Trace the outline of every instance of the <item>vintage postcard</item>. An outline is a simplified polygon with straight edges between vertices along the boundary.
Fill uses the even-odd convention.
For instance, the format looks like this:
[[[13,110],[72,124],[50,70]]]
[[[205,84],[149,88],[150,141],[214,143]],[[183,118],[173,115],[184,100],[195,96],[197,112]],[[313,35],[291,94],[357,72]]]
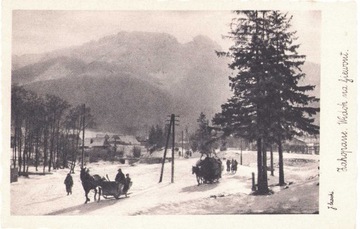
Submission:
[[[357,90],[357,30],[355,2],[247,1],[97,1],[93,0],[77,1],[6,0],[2,2],[2,37],[1,102],[2,113],[1,166],[1,228],[95,228],[105,226],[111,228],[224,228],[356,228]]]

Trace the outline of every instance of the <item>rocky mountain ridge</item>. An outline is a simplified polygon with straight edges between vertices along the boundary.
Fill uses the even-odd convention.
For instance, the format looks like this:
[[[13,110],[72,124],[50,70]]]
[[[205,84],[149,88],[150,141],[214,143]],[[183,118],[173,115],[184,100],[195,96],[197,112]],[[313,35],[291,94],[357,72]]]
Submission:
[[[183,44],[179,43],[174,36],[163,33],[135,32],[119,32],[118,34],[105,37],[96,41],[91,41],[82,45],[54,51],[42,54],[18,56],[13,56],[12,83],[23,85],[27,88],[42,94],[54,94],[66,100],[75,105],[85,102],[93,110],[100,129],[111,131],[120,131],[131,133],[145,129],[150,125],[164,124],[167,115],[173,113],[179,114],[184,125],[196,125],[196,120],[201,112],[205,112],[209,119],[216,112],[220,111],[220,105],[226,101],[231,95],[228,77],[230,72],[227,66],[228,59],[216,57],[215,51],[221,50],[220,46],[206,36],[197,36],[190,42]],[[302,70],[309,76],[304,83],[310,82],[317,85],[314,95],[319,96],[320,66],[307,62]]]

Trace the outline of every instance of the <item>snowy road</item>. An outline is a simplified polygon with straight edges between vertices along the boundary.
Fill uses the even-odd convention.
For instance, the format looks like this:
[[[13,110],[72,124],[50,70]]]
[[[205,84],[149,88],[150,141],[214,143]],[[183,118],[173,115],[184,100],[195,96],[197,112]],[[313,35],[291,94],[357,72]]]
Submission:
[[[170,183],[171,163],[165,163],[163,183],[158,183],[161,168],[161,164],[138,164],[134,166],[115,164],[105,162],[90,164],[90,173],[104,176],[108,174],[110,179],[114,179],[118,168],[122,168],[124,173],[129,173],[133,182],[129,199],[123,196],[118,200],[101,198],[100,202],[93,202],[93,191],[89,195],[91,202],[84,204],[85,199],[79,175],[79,170],[75,170],[73,177],[74,181],[73,194],[67,197],[63,182],[68,170],[54,170],[52,175],[42,176],[32,176],[28,178],[21,177],[18,182],[11,184],[11,215],[128,215],[151,214],[208,214],[211,210],[210,196],[222,196],[213,203],[223,200],[231,203],[234,199],[244,203],[244,199],[251,191],[251,173],[256,171],[256,167],[251,166],[239,166],[237,174],[228,174],[224,171],[220,183],[197,186],[195,175],[191,174],[191,168],[199,158],[184,159],[178,157],[175,162],[175,172],[174,183]],[[286,167],[285,176],[296,183],[306,182],[307,179],[317,173],[317,163],[309,163],[306,170],[296,167]],[[276,183],[277,177],[270,177],[269,184]],[[204,204],[203,208],[196,208],[195,203]],[[317,162],[317,155],[309,158]],[[226,214],[226,207],[221,214]],[[191,205],[196,210],[191,211]],[[248,155],[244,152],[244,158]]]

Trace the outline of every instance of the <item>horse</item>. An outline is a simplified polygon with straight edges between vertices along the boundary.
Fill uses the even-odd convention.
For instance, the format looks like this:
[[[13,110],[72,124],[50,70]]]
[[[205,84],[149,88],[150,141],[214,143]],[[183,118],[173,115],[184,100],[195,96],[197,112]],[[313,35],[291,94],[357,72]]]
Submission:
[[[82,167],[84,168],[81,168],[80,177],[85,194],[86,199],[85,204],[91,200],[88,198],[88,194],[92,188],[95,192],[94,197],[94,201],[96,201],[96,196],[99,191],[98,203],[99,202],[101,193],[101,186],[102,178],[98,175],[91,176],[86,169],[86,167]]]
[[[192,171],[193,175],[195,172],[198,184],[199,185],[203,183],[212,183],[216,182],[221,178],[221,174],[222,170],[223,169],[221,160],[216,158],[210,157],[206,157],[205,159],[201,159],[197,162],[195,166],[192,167]]]
[[[196,177],[198,185],[202,184],[204,181],[202,174],[201,167],[199,166],[192,166],[192,174],[196,174]]]

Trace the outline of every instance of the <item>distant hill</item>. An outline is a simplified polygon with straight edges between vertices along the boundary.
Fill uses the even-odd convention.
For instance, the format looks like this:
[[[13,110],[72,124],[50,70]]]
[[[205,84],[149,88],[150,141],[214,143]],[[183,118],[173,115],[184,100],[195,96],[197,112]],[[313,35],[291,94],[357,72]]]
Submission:
[[[183,44],[179,43],[173,36],[163,33],[135,32],[120,32],[117,34],[81,45],[42,54],[18,56],[13,56],[12,83],[23,85],[27,88],[42,94],[48,93],[57,95],[65,99],[74,105],[84,103],[91,107],[96,117],[99,129],[111,131],[122,131],[126,133],[131,133],[145,129],[152,125],[164,123],[168,114],[175,113],[179,115],[181,123],[190,127],[196,125],[196,120],[201,112],[205,112],[209,120],[213,114],[220,111],[220,105],[226,101],[231,95],[228,84],[229,71],[226,58],[217,58],[215,51],[221,50],[220,46],[206,36],[197,36],[190,42]],[[303,69],[308,76],[304,83],[313,83],[318,85],[313,94],[320,95],[319,85],[320,73],[319,66],[308,62]]]
[[[226,59],[216,57],[215,50],[220,50],[220,46],[205,36],[197,36],[192,41],[182,45],[171,35],[160,33],[134,32],[121,32],[116,35],[105,37],[97,41],[92,41],[79,46],[36,55],[17,56],[13,58],[12,84],[24,85],[30,89],[43,94],[49,93],[58,95],[74,104],[86,102],[96,112],[99,128],[114,131],[125,131],[142,128],[146,125],[164,124],[168,114],[175,113],[181,116],[181,123],[193,125],[202,110],[210,116],[220,110],[220,106],[230,95],[228,84],[228,72]]]
[[[168,93],[141,80],[127,76],[110,76],[101,78],[89,76],[84,77],[65,78],[49,81],[40,81],[26,85],[26,88],[37,92],[41,94],[53,94],[66,100],[75,105],[84,103],[91,108],[100,129],[111,131],[125,131],[133,134],[137,128],[143,128],[148,124],[163,122],[169,112],[173,111],[173,104],[177,102]]]

